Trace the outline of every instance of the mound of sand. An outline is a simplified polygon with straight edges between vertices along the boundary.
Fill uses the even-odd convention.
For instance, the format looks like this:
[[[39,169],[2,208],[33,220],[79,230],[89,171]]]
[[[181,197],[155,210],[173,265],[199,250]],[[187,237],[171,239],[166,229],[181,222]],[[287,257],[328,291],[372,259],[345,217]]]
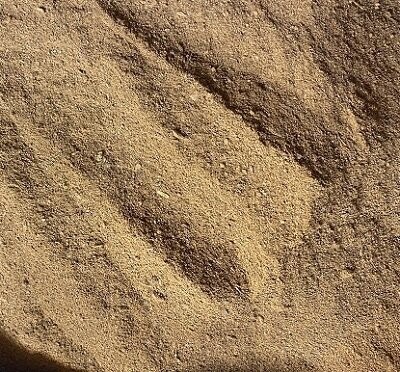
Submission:
[[[200,0],[3,0],[0,9],[0,371],[189,371],[293,371],[400,371],[400,250],[400,7],[398,1]]]

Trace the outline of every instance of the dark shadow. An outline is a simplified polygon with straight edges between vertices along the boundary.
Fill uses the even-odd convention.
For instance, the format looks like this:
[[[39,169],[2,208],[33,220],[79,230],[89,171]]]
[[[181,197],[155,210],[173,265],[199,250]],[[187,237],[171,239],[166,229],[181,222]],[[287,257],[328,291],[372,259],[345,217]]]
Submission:
[[[30,352],[9,336],[4,331],[0,330],[0,371],[3,372],[79,372],[78,370],[69,368],[50,358],[50,357],[43,354]]]

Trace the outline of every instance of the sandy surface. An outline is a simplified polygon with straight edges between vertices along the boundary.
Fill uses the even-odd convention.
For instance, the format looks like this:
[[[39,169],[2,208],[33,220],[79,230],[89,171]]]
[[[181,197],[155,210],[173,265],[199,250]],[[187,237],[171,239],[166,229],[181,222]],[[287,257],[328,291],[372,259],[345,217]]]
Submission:
[[[117,372],[148,371],[265,371],[269,372],[400,371],[400,45],[400,6],[398,1],[290,0],[144,0],[0,0],[0,372],[82,371]]]

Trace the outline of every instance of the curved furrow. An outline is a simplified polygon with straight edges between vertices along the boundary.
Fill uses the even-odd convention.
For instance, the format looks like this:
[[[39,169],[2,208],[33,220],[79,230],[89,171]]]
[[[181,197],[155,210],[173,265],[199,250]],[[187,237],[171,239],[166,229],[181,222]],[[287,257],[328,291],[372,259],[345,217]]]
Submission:
[[[153,177],[158,174],[157,165],[149,163],[150,158],[144,158],[140,152],[134,153],[139,167],[124,164],[124,159],[129,155],[122,152],[119,157],[115,157],[113,153],[122,150],[115,148],[106,148],[100,140],[96,140],[92,134],[91,138],[80,139],[76,135],[67,134],[65,130],[59,136],[59,143],[69,157],[72,164],[85,173],[90,179],[94,180],[119,207],[122,214],[134,229],[142,234],[163,253],[170,262],[177,265],[183,273],[209,293],[220,297],[245,296],[249,291],[247,277],[236,256],[234,245],[220,240],[221,233],[217,234],[210,229],[219,229],[210,222],[201,228],[208,230],[202,231],[196,228],[197,218],[192,209],[187,210],[168,204],[169,195],[164,188],[174,188],[173,184],[164,183],[163,187],[157,187],[157,181]],[[141,170],[146,165],[149,169]],[[185,206],[184,199],[181,204]]]
[[[316,179],[323,183],[327,182],[337,177],[356,159],[355,155],[359,151],[347,123],[343,121],[338,112],[325,112],[322,105],[320,112],[309,109],[298,95],[286,90],[271,79],[267,80],[252,72],[230,66],[227,57],[222,56],[219,58],[207,53],[201,46],[201,42],[189,29],[187,34],[176,31],[170,31],[157,24],[154,14],[133,3],[116,1],[99,1],[100,6],[114,19],[126,25],[130,31],[173,65],[191,75],[208,90],[219,97],[228,108],[241,116],[258,134],[262,142],[271,144],[294,157],[298,163],[306,167]],[[175,20],[170,22],[180,22]]]
[[[166,133],[173,141],[182,155],[189,159],[195,158],[212,177],[216,177],[223,188],[242,200],[252,213],[263,220],[263,231],[267,237],[273,228],[274,235],[267,245],[272,249],[275,239],[286,240],[292,244],[297,244],[302,235],[307,229],[313,203],[320,191],[319,185],[304,168],[298,165],[282,153],[271,146],[263,146],[252,131],[238,117],[227,110],[210,94],[192,79],[178,72],[167,63],[162,63],[156,54],[145,49],[136,40],[132,40],[127,47],[129,54],[123,55],[123,50],[115,57],[132,82],[134,92],[139,90],[142,110],[167,129]],[[281,245],[276,247],[277,251],[283,249]]]

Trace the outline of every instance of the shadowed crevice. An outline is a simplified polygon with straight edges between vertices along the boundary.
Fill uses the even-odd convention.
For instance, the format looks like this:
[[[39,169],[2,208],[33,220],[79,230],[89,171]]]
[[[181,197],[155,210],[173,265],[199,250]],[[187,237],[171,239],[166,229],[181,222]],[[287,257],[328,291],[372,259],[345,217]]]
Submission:
[[[32,352],[25,348],[0,328],[0,371],[3,372],[77,372],[83,372],[83,370],[79,369],[70,368],[54,360],[50,356],[40,353]]]

